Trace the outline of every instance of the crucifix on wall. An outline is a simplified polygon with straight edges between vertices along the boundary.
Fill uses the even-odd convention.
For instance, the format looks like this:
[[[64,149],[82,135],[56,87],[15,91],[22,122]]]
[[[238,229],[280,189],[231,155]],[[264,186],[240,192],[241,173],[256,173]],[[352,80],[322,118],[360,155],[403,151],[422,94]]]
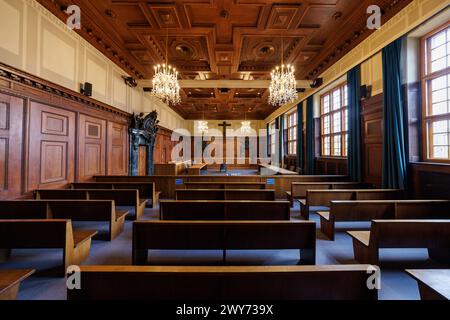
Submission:
[[[223,131],[223,156],[224,154],[223,162],[220,167],[220,172],[227,172],[226,157],[226,139],[227,128],[232,126],[224,120],[220,125],[219,123],[219,127],[222,127]]]

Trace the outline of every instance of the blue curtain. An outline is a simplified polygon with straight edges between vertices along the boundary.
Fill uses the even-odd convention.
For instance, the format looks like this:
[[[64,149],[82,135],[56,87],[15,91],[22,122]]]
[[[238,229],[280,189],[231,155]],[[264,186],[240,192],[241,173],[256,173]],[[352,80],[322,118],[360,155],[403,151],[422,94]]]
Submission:
[[[348,92],[348,173],[352,181],[362,182],[362,158],[361,135],[360,105],[360,67],[359,65],[348,72],[347,76]]]
[[[266,125],[266,139],[267,145],[266,143],[267,151],[267,156],[270,157],[271,155],[271,151],[269,147],[270,141],[270,125],[268,122]]]
[[[313,95],[307,98],[306,106],[307,110],[306,119],[306,175],[310,175],[314,174],[314,160],[315,156],[314,151],[314,122],[313,99]]]
[[[297,165],[301,170],[303,167],[303,102],[298,104],[297,109]]]
[[[382,50],[383,72],[383,90],[384,107],[383,116],[384,124],[383,147],[383,167],[382,184],[384,188],[394,188],[405,189],[407,185],[407,170],[406,127],[404,121],[404,99],[401,84],[401,69],[402,37],[389,45]]]
[[[279,157],[280,167],[283,166],[284,162],[285,149],[284,142],[285,144],[284,132],[285,114],[282,114],[279,118]]]

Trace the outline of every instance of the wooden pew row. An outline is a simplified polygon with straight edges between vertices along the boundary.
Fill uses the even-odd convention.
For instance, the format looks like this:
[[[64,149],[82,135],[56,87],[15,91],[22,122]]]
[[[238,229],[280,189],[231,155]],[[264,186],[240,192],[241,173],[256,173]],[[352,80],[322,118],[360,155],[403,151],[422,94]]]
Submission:
[[[266,182],[227,182],[221,181],[223,182],[184,182],[186,189],[266,189],[267,187]]]
[[[105,221],[109,223],[109,231],[107,239],[111,241],[120,234],[123,230],[125,218],[128,213],[126,210],[116,211],[114,201],[106,200],[15,200],[10,201],[0,201],[0,219],[69,219],[73,221]]]
[[[311,221],[194,221],[142,221],[133,223],[133,252],[132,263],[136,265],[144,265],[148,263],[148,250],[223,250],[223,261],[226,261],[226,250],[289,249],[295,249],[300,250],[301,263],[315,265],[316,224]]]
[[[245,266],[233,267],[229,266],[201,267],[117,266],[81,266],[81,290],[67,290],[67,300],[177,300],[181,301],[204,300],[252,301],[265,300],[376,300],[378,296],[377,290],[368,289],[367,282],[369,275],[367,272],[369,265],[330,265],[328,266]]]
[[[25,219],[23,220],[0,220],[0,262],[8,260],[11,255],[13,249],[63,249],[63,254],[62,269],[59,273],[64,276],[68,267],[72,265],[79,265],[88,257],[90,250],[92,238],[98,231],[86,230],[73,230],[71,220],[56,219],[38,220]]]
[[[346,231],[353,238],[353,246],[355,259],[361,263],[379,264],[379,249],[386,248],[427,248],[430,258],[438,262],[450,264],[450,220],[372,220],[371,231]]]
[[[343,190],[308,190],[307,193],[306,199],[297,200],[301,203],[301,216],[305,219],[309,219],[309,211],[311,206],[320,206],[329,207],[331,201],[336,200],[387,200],[402,199],[404,198],[404,194],[402,190],[392,189],[359,189],[347,190],[341,189]]]
[[[140,199],[147,200],[147,205],[152,208],[156,206],[161,192],[156,190],[154,182],[85,182],[81,183],[72,183],[69,188],[76,189],[135,189],[139,191],[139,195]]]
[[[406,272],[418,282],[419,292],[420,292],[421,300],[450,300],[450,269],[416,269],[414,270],[406,270]]]
[[[293,207],[294,199],[302,199],[306,198],[307,190],[321,190],[344,189],[362,189],[371,188],[372,186],[371,184],[352,182],[340,181],[342,182],[334,182],[293,182],[291,185],[291,190],[286,192],[287,199],[291,202],[291,207]]]
[[[33,269],[26,269],[22,270],[0,270],[0,301],[9,300],[16,300],[19,290],[21,282],[32,275],[36,271]]]
[[[35,199],[49,200],[66,199],[93,200],[114,200],[115,205],[119,207],[117,211],[129,211],[130,207],[134,209],[134,215],[130,216],[132,220],[138,220],[143,216],[146,205],[146,200],[140,199],[138,190],[134,189],[92,189],[87,190],[83,189],[74,189],[76,190],[68,189],[44,189],[40,190],[35,190],[34,195]]]
[[[290,220],[290,209],[288,201],[245,201],[211,200],[160,200],[160,220]]]
[[[266,190],[250,189],[176,189],[176,200],[248,200],[271,201],[276,201],[275,190],[265,189]]]
[[[94,180],[98,182],[154,182],[156,190],[161,192],[161,198],[170,199],[175,199],[175,190],[180,188],[184,182],[219,182],[223,181],[230,182],[262,182],[267,183],[269,180],[274,183],[270,188],[276,190],[276,197],[282,199],[286,197],[285,192],[291,190],[291,182],[322,182],[345,181],[349,181],[349,177],[342,175],[296,175],[258,176],[254,175],[250,176],[200,176],[192,175],[180,176],[172,175],[134,176],[103,176],[94,176]]]
[[[367,200],[363,201],[330,201],[330,211],[321,211],[317,212],[320,218],[321,230],[330,240],[334,240],[335,234],[335,223],[345,221],[370,221],[374,219],[439,219],[450,218],[450,201],[446,200]]]

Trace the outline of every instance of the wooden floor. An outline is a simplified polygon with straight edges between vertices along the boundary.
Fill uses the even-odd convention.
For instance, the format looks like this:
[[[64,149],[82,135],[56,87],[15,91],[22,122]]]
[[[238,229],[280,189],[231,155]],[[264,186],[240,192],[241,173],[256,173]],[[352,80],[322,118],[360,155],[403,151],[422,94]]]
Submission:
[[[404,268],[413,269],[441,267],[428,260],[427,251],[418,249],[410,250],[399,249],[401,250],[381,250],[382,270],[382,288],[379,295],[379,299],[419,300],[419,292],[417,286],[417,282],[404,272]],[[31,266],[36,266],[38,270],[38,275],[34,276],[23,283],[18,298],[27,300],[54,299],[66,299],[65,279],[60,278],[51,278],[39,274],[39,269],[52,267],[60,262],[61,251],[55,250],[39,250],[39,255],[36,251],[24,250],[14,250],[12,261],[2,264],[1,268],[27,268]],[[315,214],[311,214],[311,219],[317,222],[317,264],[337,264],[356,263],[353,259],[352,240],[344,231],[368,227],[370,223],[337,223],[336,242],[326,241],[319,228],[319,217]],[[127,220],[124,232],[112,242],[98,241],[93,241],[90,256],[85,264],[127,265],[131,263],[132,222]],[[298,250],[266,250],[262,251],[231,251],[227,253],[228,263],[234,265],[256,264],[261,265],[296,265],[298,258]],[[174,251],[151,251],[153,264],[163,265],[174,264],[199,265],[207,263],[220,265],[222,257],[222,251],[196,251],[192,252]],[[157,219],[159,215],[159,208],[147,209],[143,219]],[[293,219],[299,219],[300,214],[297,203],[292,212]],[[92,228],[92,222],[78,225],[88,228]],[[107,231],[107,224],[100,224],[103,230]],[[53,261],[53,264],[49,264],[48,260]]]

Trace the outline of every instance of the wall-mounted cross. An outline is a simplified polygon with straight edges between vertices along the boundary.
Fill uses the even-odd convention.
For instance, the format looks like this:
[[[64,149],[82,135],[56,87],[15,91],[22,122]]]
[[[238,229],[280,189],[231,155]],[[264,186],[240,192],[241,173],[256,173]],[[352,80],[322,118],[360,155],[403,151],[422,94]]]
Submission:
[[[231,127],[231,124],[230,124],[225,121],[222,122],[224,123],[219,124],[219,127],[223,127],[223,136],[225,140],[226,136],[227,127]]]

